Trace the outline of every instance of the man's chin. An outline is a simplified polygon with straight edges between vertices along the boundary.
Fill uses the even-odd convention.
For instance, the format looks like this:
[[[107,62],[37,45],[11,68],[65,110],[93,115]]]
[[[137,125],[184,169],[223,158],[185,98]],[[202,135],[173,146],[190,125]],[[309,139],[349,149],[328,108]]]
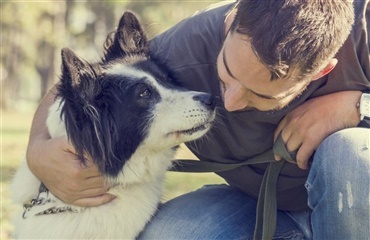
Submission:
[[[246,108],[238,110],[228,111],[229,112],[237,113],[244,112],[272,112],[278,111],[284,108],[285,107],[279,107],[271,109],[260,109],[253,107],[246,107]]]
[[[235,113],[242,112],[249,112],[258,111],[262,111],[258,109],[253,107],[246,107],[246,108],[238,110],[228,111],[231,112]]]

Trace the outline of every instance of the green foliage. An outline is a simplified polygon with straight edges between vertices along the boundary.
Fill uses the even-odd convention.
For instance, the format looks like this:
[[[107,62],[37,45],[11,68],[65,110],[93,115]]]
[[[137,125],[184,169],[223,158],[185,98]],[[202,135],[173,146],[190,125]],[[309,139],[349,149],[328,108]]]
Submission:
[[[118,0],[110,1],[14,1],[5,0],[1,2],[1,27],[2,43],[0,51],[0,69],[1,73],[0,82],[3,92],[0,101],[2,108],[16,107],[20,100],[32,101],[37,102],[58,79],[60,66],[60,50],[64,47],[72,48],[82,56],[89,59],[99,59],[103,50],[103,44],[107,36],[114,28],[123,12],[129,10],[136,12],[147,30],[149,38],[153,37],[176,23],[211,4],[220,1],[183,1],[179,0],[159,1],[144,1],[140,0],[124,1]]]
[[[0,144],[1,153],[0,189],[1,199],[1,216],[0,220],[1,228],[0,239],[5,239],[3,240],[11,239],[10,237],[13,227],[10,221],[15,211],[19,210],[11,201],[9,186],[9,182],[23,158],[24,158],[28,140],[29,130],[31,125],[32,115],[32,111],[24,112],[19,112],[7,111],[1,110],[1,146]]]

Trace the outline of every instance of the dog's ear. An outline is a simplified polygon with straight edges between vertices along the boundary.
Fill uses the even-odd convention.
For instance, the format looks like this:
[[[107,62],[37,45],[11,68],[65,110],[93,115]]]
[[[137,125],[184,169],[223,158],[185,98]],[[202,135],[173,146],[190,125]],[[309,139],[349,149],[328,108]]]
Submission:
[[[119,22],[119,24],[116,30],[113,34],[109,35],[104,45],[105,51],[104,57],[103,61],[108,61],[117,58],[123,57],[127,55],[142,54],[147,55],[148,51],[148,45],[147,38],[139,21],[135,14],[127,10],[122,16]]]
[[[62,58],[62,73],[63,75],[61,79],[62,83],[63,84],[68,85],[71,87],[75,87],[81,84],[81,80],[85,77],[94,77],[88,75],[95,75],[90,64],[76,55],[71,49],[67,48],[63,48],[61,52]]]
[[[67,105],[69,104],[76,109],[82,109],[87,110],[86,106],[96,106],[96,96],[101,92],[101,87],[99,83],[99,76],[101,73],[100,67],[96,64],[91,64],[84,60],[80,58],[71,50],[65,47],[62,51],[62,76],[60,80],[57,91],[58,91],[58,96],[62,98]],[[87,112],[83,112],[75,113],[81,115]]]
[[[89,63],[76,55],[71,49],[65,48],[61,51],[62,59],[62,75],[57,90],[57,96],[61,98],[64,103],[62,110],[62,115],[64,116],[64,120],[68,137],[74,146],[79,159],[85,162],[85,154],[88,153],[92,156],[93,150],[89,149],[88,146],[97,146],[97,144],[88,145],[93,141],[97,141],[100,137],[99,132],[89,131],[85,129],[94,129],[97,131],[100,119],[99,114],[99,109],[96,102],[97,97],[101,91],[99,82],[100,68],[98,65]]]
[[[75,95],[81,95],[82,100],[88,102],[92,100],[97,92],[96,88],[100,85],[96,83],[96,82],[100,73],[100,67],[96,64],[91,64],[76,55],[72,50],[68,48],[64,48],[61,53],[62,57],[62,73],[61,82],[59,88],[59,94],[64,98],[68,96]]]

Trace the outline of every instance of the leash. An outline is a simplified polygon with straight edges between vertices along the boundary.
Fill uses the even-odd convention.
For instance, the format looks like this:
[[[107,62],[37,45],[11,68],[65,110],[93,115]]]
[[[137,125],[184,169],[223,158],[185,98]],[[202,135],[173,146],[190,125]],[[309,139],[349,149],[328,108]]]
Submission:
[[[276,191],[278,177],[282,168],[286,161],[296,164],[296,152],[289,152],[286,147],[280,133],[272,148],[260,154],[239,163],[230,164],[205,161],[200,161],[184,159],[178,159],[173,161],[173,164],[169,171],[184,172],[192,172],[196,173],[207,172],[221,172],[231,170],[241,166],[265,163],[269,163],[269,164],[264,174],[262,181],[258,199],[256,217],[256,223],[254,233],[254,239],[272,239],[274,235],[276,227],[277,212]],[[274,154],[281,156],[282,160],[278,161],[274,160]]]

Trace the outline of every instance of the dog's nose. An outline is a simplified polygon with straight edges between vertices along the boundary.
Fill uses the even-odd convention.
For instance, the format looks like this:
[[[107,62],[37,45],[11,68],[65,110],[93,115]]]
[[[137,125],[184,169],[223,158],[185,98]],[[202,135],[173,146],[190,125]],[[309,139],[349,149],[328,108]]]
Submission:
[[[193,99],[197,101],[199,101],[211,109],[214,109],[215,107],[215,101],[214,97],[210,94],[206,93],[201,93],[203,94],[200,94],[193,96]]]

